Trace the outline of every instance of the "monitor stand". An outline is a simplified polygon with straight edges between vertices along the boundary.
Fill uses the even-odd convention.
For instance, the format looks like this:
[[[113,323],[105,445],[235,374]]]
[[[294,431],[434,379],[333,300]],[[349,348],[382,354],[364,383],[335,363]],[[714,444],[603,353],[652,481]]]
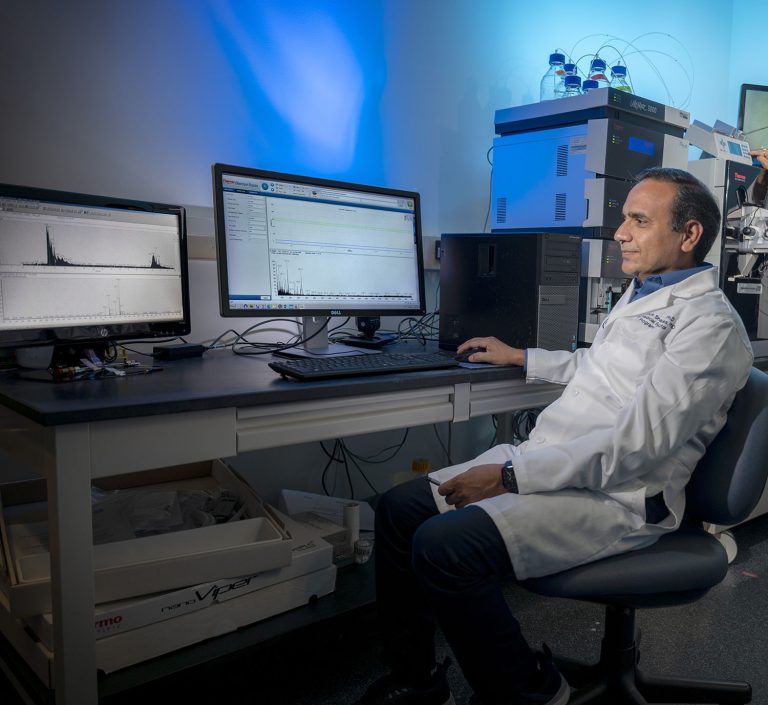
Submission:
[[[53,344],[30,347],[23,347],[15,350],[16,361],[19,367],[23,369],[36,370],[44,371],[49,369],[52,363],[55,348]]]
[[[376,333],[371,335],[359,334],[352,335],[344,338],[336,340],[346,346],[354,346],[371,349],[376,349],[393,343],[397,341],[398,337],[397,333]]]
[[[328,339],[327,328],[330,318],[319,316],[308,316],[302,318],[304,343],[302,347],[296,347],[272,353],[277,356],[292,358],[307,358],[337,356],[347,356],[367,354],[376,354],[380,351],[374,349],[358,348],[343,344],[330,343]]]

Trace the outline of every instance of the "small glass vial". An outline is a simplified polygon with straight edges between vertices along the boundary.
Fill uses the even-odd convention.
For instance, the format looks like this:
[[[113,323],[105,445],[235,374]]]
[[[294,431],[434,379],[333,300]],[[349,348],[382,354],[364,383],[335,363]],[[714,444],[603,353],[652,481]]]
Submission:
[[[617,65],[610,68],[612,76],[610,84],[612,88],[630,93],[632,93],[632,90],[627,80],[627,67],[622,65]]]
[[[609,87],[610,82],[606,74],[607,66],[605,61],[599,57],[595,57],[590,64],[589,79],[596,81],[598,84],[598,88]]]
[[[565,76],[564,82],[565,86],[564,97],[571,97],[581,95],[581,78],[575,75]]]

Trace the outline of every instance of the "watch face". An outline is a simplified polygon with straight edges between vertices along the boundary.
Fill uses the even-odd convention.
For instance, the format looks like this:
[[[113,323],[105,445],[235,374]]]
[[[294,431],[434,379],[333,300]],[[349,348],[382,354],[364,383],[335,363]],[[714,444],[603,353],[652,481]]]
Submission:
[[[517,484],[514,472],[512,461],[507,461],[502,467],[502,486],[509,492],[517,493]]]

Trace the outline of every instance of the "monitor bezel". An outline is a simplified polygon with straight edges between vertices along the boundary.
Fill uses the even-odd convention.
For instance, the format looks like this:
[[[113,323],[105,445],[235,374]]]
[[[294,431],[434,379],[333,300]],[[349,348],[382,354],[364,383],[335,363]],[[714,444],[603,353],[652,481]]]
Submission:
[[[124,340],[138,341],[144,339],[149,341],[164,338],[179,338],[191,333],[191,326],[187,248],[186,213],[184,207],[163,203],[10,184],[0,184],[0,198],[6,197],[75,205],[123,209],[173,215],[179,219],[180,268],[182,295],[182,319],[178,321],[148,322],[133,322],[129,324],[103,324],[91,326],[66,327],[48,326],[0,331],[0,349],[31,347],[49,345],[60,347],[68,345],[82,347],[89,344],[102,345]]]
[[[309,317],[330,317],[421,316],[426,313],[426,306],[420,198],[419,192],[301,175],[220,163],[214,163],[212,167],[215,233],[218,277],[219,308],[222,318],[248,318]],[[419,307],[379,308],[373,306],[362,308],[329,307],[286,311],[284,315],[273,309],[234,309],[229,307],[227,258],[222,179],[223,174],[269,180],[291,182],[329,188],[335,188],[414,199],[415,229]]]

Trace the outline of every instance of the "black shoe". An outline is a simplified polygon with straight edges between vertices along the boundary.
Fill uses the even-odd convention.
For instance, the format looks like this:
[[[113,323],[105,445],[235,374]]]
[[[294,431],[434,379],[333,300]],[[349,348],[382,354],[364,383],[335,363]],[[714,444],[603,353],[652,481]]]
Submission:
[[[533,679],[535,685],[528,685],[525,690],[518,693],[510,699],[492,705],[567,705],[570,698],[570,688],[564,677],[560,673],[553,662],[551,652],[544,643],[542,652],[537,653],[537,669],[538,673]],[[477,695],[473,695],[469,705],[491,705],[491,703],[485,703]]]
[[[446,658],[444,662],[435,666],[432,673],[430,682],[425,685],[417,685],[407,682],[393,673],[388,674],[380,678],[370,685],[361,699],[357,700],[355,705],[456,705],[445,676],[450,663],[450,659]]]

